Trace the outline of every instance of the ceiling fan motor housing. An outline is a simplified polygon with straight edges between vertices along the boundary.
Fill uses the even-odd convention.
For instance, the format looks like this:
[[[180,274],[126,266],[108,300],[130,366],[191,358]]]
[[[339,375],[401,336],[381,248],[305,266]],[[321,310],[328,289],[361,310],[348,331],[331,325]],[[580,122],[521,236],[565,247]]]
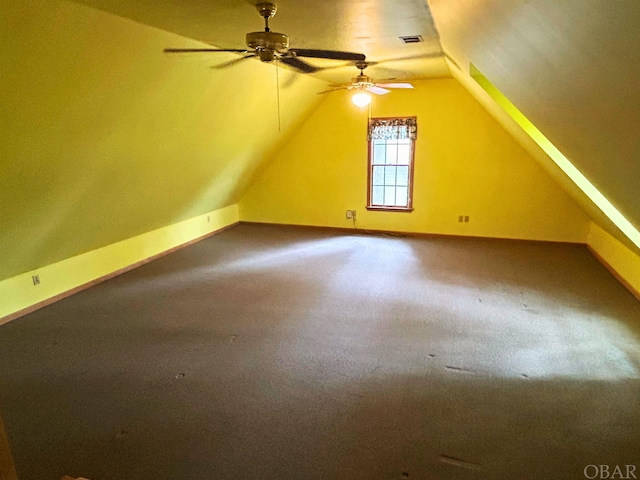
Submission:
[[[289,46],[289,39],[287,35],[280,33],[259,31],[261,32],[251,32],[246,34],[246,43],[248,48],[259,50],[270,50],[282,53],[286,52]]]

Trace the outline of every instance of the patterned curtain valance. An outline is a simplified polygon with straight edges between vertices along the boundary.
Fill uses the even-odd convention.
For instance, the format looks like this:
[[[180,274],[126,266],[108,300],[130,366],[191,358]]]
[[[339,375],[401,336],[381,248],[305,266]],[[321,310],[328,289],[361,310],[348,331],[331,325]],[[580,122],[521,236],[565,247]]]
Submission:
[[[406,118],[391,118],[387,119],[377,118],[369,119],[368,140],[383,140],[404,139],[409,138],[415,140],[417,136],[417,121],[415,117],[410,117]]]

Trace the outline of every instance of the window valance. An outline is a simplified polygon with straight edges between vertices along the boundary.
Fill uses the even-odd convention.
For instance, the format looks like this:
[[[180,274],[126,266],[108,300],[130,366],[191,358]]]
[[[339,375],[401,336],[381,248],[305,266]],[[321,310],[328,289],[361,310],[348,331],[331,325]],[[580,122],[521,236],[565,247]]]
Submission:
[[[368,140],[379,140],[410,139],[415,140],[417,137],[417,121],[416,117],[407,117],[405,118],[391,118],[387,119],[379,118],[374,118],[369,121]]]

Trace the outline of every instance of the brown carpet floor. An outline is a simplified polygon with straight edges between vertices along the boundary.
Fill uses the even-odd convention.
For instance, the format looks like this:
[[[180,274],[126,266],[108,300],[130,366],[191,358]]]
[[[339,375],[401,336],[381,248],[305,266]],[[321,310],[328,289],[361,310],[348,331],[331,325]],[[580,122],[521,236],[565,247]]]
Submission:
[[[241,225],[0,327],[0,403],[20,480],[56,480],[66,474],[98,480],[269,479],[583,479],[587,465],[635,465],[640,478],[640,304],[581,246],[454,238],[419,239],[340,234],[317,230],[271,226]]]

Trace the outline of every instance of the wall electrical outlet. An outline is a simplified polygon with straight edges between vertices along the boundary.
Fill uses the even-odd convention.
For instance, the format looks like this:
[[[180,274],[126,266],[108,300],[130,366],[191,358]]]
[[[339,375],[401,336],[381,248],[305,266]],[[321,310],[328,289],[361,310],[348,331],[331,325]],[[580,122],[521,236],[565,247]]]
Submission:
[[[464,220],[465,223],[468,223],[469,221],[469,215],[465,215]]]
[[[34,275],[32,276],[33,286],[41,284],[40,283],[40,279],[39,275]]]
[[[355,219],[356,217],[356,210],[346,210],[346,218],[349,219]]]
[[[464,222],[464,217],[463,215],[459,215],[458,218],[458,222],[460,223]]]

